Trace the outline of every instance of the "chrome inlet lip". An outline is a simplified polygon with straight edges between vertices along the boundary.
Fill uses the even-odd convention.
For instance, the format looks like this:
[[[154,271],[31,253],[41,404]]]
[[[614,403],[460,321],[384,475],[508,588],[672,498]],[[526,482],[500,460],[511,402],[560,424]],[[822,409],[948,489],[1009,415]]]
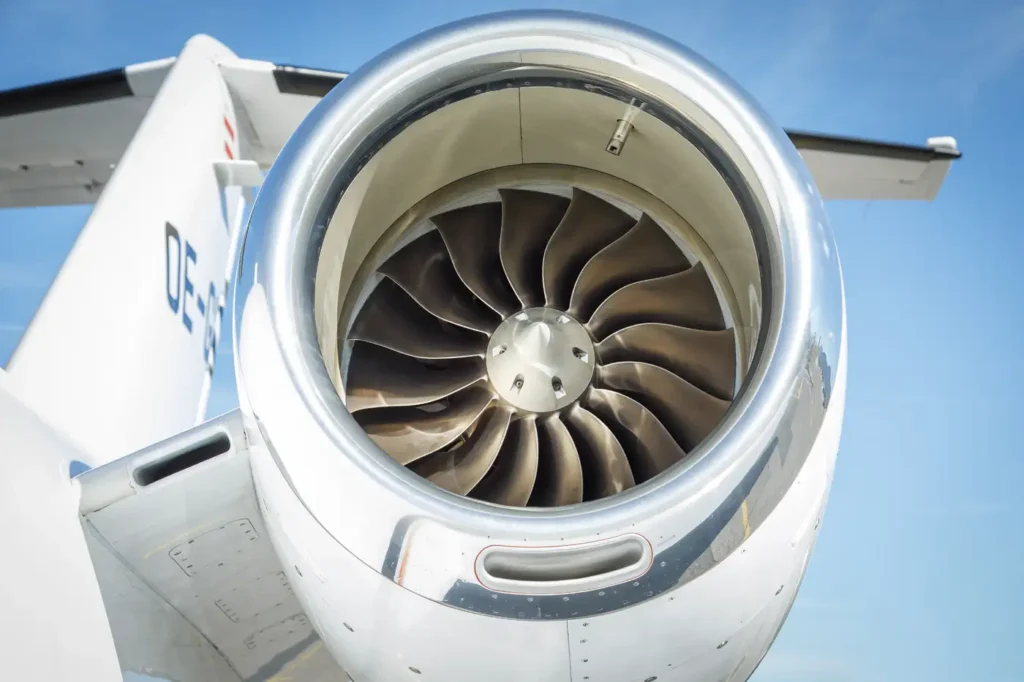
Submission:
[[[809,346],[819,343],[827,365],[837,366],[843,321],[840,274],[833,241],[816,188],[790,140],[739,87],[696,54],[660,36],[618,21],[564,12],[513,12],[468,19],[422,34],[379,56],[348,78],[318,104],[288,142],[267,177],[251,216],[236,289],[235,326],[240,329],[247,296],[257,281],[265,295],[271,328],[291,382],[311,415],[342,456],[353,460],[369,480],[434,517],[457,515],[459,526],[513,534],[584,535],[610,527],[621,527],[684,503],[691,507],[694,528],[706,518],[771,449],[796,428],[794,379],[807,367]],[[373,154],[418,113],[444,102],[444,95],[494,83],[517,83],[540,74],[614,96],[621,94],[642,99],[652,115],[665,117],[718,166],[748,218],[761,265],[764,302],[758,347],[748,376],[724,422],[685,462],[650,483],[613,497],[566,508],[539,511],[498,507],[440,491],[381,454],[347,412],[326,370],[317,339],[312,287],[328,220],[348,184]],[[718,127],[711,131],[686,122],[692,112]],[[245,386],[250,368],[239,362],[239,384]]]

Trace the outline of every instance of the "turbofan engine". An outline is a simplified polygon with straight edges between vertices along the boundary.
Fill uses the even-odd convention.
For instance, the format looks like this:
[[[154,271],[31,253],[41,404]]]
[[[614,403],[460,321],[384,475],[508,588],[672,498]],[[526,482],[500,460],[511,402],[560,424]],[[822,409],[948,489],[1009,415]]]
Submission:
[[[795,597],[824,507],[838,445],[845,381],[845,320],[840,268],[820,197],[789,138],[729,79],[682,46],[635,27],[579,14],[501,14],[453,24],[404,42],[354,73],[314,108],[273,165],[254,207],[241,261],[236,303],[236,359],[243,409],[263,438],[252,450],[254,478],[272,539],[307,614],[331,652],[354,680],[745,680],[769,647]]]

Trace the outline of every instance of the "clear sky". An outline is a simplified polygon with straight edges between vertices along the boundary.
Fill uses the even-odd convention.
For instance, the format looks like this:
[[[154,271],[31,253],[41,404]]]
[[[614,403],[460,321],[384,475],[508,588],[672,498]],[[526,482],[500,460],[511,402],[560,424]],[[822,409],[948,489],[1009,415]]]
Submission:
[[[1024,221],[1021,208],[1024,107],[1024,4],[994,1],[902,0],[797,3],[604,0],[552,5],[612,15],[663,32],[706,55],[761,100],[780,125],[795,128],[918,143],[933,135],[955,135],[964,153],[935,203],[839,203],[829,206],[847,281],[850,355],[846,427],[831,501],[804,585],[782,634],[753,680],[759,681],[1023,681],[1024,539],[1014,506],[1023,503],[1024,458],[1017,433],[1024,368]],[[515,6],[504,2],[269,2],[61,0],[0,0],[0,89],[173,55],[193,33],[208,32],[246,58],[350,70],[399,40],[444,21]],[[5,362],[88,215],[88,207],[0,211],[0,362]],[[222,343],[210,414],[235,406],[229,343]]]

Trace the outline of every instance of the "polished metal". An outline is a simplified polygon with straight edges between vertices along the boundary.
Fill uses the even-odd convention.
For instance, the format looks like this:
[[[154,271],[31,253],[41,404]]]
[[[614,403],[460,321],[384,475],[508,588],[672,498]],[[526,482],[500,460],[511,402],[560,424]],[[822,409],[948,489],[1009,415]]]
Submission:
[[[441,235],[435,231],[424,235],[394,255],[380,267],[380,272],[395,282],[426,310],[442,320],[472,330],[487,333],[492,332],[500,321],[498,314],[478,302],[458,276]]]
[[[356,342],[352,351],[346,386],[347,406],[351,413],[370,408],[422,405],[440,400],[474,384],[484,378],[486,371],[483,360],[477,357],[454,360],[441,367],[428,365],[414,357],[390,350],[372,343]]]
[[[467,495],[477,486],[490,469],[498,455],[506,436],[513,410],[506,407],[493,407],[484,413],[477,428],[458,446],[413,463],[412,470],[432,483],[446,490],[461,495]]]
[[[525,308],[544,306],[544,299],[541,270],[545,249],[569,206],[569,200],[556,195],[510,189],[505,189],[500,192],[502,202],[503,218],[500,245],[501,262],[506,275]]]
[[[540,462],[531,502],[542,507],[555,507],[576,504],[583,501],[584,489],[583,470],[576,443],[560,417],[556,415],[538,419],[539,458]]]
[[[588,320],[588,325],[595,337],[601,340],[616,330],[633,324],[657,322],[698,329],[719,330],[724,329],[724,320],[711,283],[702,264],[698,264],[684,272],[647,279],[624,286],[607,297]]]
[[[373,343],[409,356],[424,359],[443,359],[479,356],[482,348],[488,340],[485,335],[448,323],[429,313],[389,278],[378,283],[361,309],[348,335],[349,340]]]
[[[636,484],[652,478],[683,459],[687,455],[661,422],[642,404],[624,394],[594,387],[587,395],[583,403],[586,408],[609,423],[621,425],[616,429],[616,438],[627,455]]]
[[[508,403],[525,411],[541,414],[561,409],[575,402],[590,384],[594,371],[595,354],[593,344],[587,331],[579,322],[559,310],[548,308],[530,308],[514,314],[504,321],[492,335],[488,343],[486,358],[487,375],[499,396]]]
[[[732,400],[735,389],[736,365],[735,356],[736,348],[733,330],[708,331],[661,323],[640,323],[615,331],[596,346],[600,364],[609,364],[622,361],[639,361],[663,367],[707,393],[724,400]]]
[[[520,303],[506,278],[502,275],[502,263],[499,253],[499,242],[501,229],[502,205],[488,202],[450,211],[432,218],[444,240],[456,271],[471,291],[490,307],[504,317],[520,310]]]
[[[411,290],[435,292],[427,305],[438,303],[437,292],[444,292],[444,310],[469,310],[481,300],[494,310],[515,310],[497,327],[478,357],[424,359],[421,345],[408,357],[362,341],[346,342],[341,352],[345,372],[342,383],[350,413],[377,408],[371,433],[383,450],[403,462],[413,453],[410,469],[447,490],[496,503],[507,495],[494,478],[522,473],[503,461],[520,453],[500,448],[510,420],[539,417],[537,470],[523,504],[541,507],[590,501],[622,493],[637,484],[631,461],[619,439],[636,440],[611,411],[598,416],[579,404],[602,364],[619,363],[608,368],[610,381],[621,378],[624,366],[641,361],[702,379],[691,392],[709,383],[728,393],[737,376],[735,350],[722,352],[721,344],[736,341],[732,330],[716,333],[646,321],[662,315],[693,316],[693,310],[714,309],[716,319],[722,319],[718,298],[710,285],[677,292],[656,285],[670,273],[710,281],[704,266],[690,268],[691,258],[666,228],[623,198],[545,183],[543,190],[502,189],[483,195],[469,191],[453,207],[411,223],[370,260],[381,263],[356,309],[354,328],[382,316],[367,308],[382,301],[390,312],[396,297],[393,279],[404,281]],[[502,267],[499,253],[503,235],[517,230],[531,236],[549,232],[523,221],[525,214],[551,224],[556,219],[538,208],[553,205],[551,195],[572,197],[546,244],[537,243],[530,251],[537,260],[523,270],[561,305],[568,301],[573,315],[553,306],[521,308]],[[693,395],[673,406],[664,394],[673,384],[658,376],[651,387],[623,380],[623,390],[657,406],[673,434],[687,433],[686,449],[691,449],[710,432],[704,403]],[[654,284],[628,321],[639,322],[597,354],[591,335],[595,320],[612,331],[623,321],[617,314],[591,318],[590,312],[633,292],[639,284]],[[430,425],[444,423],[447,415],[466,429],[454,440],[445,428],[436,436],[444,441],[437,450],[423,454],[421,429],[400,429],[404,416],[422,424],[423,416],[407,407],[431,412]],[[470,386],[475,393],[486,384],[501,410],[510,414],[498,429],[492,409],[467,424],[460,392]],[[660,440],[665,428],[639,431],[655,440],[639,446],[638,475],[650,480],[652,463],[665,462],[662,472],[682,457],[649,457],[648,450],[665,450]],[[403,324],[403,333],[435,339],[439,325],[453,326],[439,319],[418,335],[415,328]],[[432,264],[417,274],[411,271],[418,255]],[[450,258],[445,259],[435,233],[439,233]],[[449,259],[464,286],[453,282]],[[387,284],[385,299],[376,295],[380,285]],[[717,408],[714,394],[704,396]],[[379,431],[387,423],[387,439]],[[422,314],[411,317],[424,324]],[[684,346],[694,340],[693,352]]]
[[[499,453],[497,462],[489,477],[483,479],[479,485],[469,492],[470,497],[509,507],[523,507],[527,505],[534,490],[539,466],[539,443],[536,419],[531,417],[516,420],[509,426],[506,438]]]
[[[598,387],[613,390],[628,396],[643,396],[644,403],[665,426],[682,448],[688,452],[694,450],[717,426],[730,406],[729,402],[714,397],[662,367],[637,361],[629,361],[600,366],[595,383]]]
[[[543,282],[546,305],[563,310],[568,309],[574,285],[587,262],[598,252],[625,234],[636,223],[632,217],[593,195],[579,190],[574,190],[572,200],[558,227],[552,235],[545,249],[543,257]]]
[[[647,215],[643,215],[637,223],[628,232],[596,253],[586,264],[575,281],[568,310],[573,315],[581,319],[589,319],[597,307],[610,295],[627,284],[680,272],[690,267],[688,261],[665,231]]]
[[[657,597],[697,577],[742,545],[744,533],[712,543],[744,504],[744,522],[755,531],[789,488],[822,428],[844,338],[842,284],[835,246],[817,190],[789,139],[736,84],[692,52],[660,36],[623,23],[574,14],[539,12],[505,14],[462,21],[403,43],[349,77],[320,103],[292,137],[269,172],[251,216],[236,289],[235,344],[244,408],[273,447],[279,466],[303,505],[347,551],[393,580],[414,518],[472,557],[493,538],[542,546],[587,541],[623,528],[677,539],[656,545],[650,571],[612,596],[596,590],[526,601],[527,597],[499,593],[477,583],[471,565],[446,553],[418,558],[431,579],[408,587],[426,598],[501,618],[577,618],[610,612]],[[525,161],[581,166],[637,187],[670,206],[664,213],[688,214],[702,264],[717,274],[707,286],[725,306],[735,325],[742,381],[731,406],[707,402],[706,439],[655,481],[577,507],[523,511],[450,494],[406,471],[402,465],[454,441],[460,432],[449,415],[434,423],[431,413],[402,407],[418,420],[377,421],[378,409],[349,414],[338,391],[337,346],[330,344],[347,290],[329,272],[354,281],[362,262],[355,249],[367,238],[334,210],[371,189],[388,152],[423,176],[414,156],[398,154],[404,144],[437,137],[430,118],[504,103],[508,93],[519,109],[507,109],[517,138],[501,150],[501,161],[476,164],[474,174]],[[616,166],[542,155],[531,132],[565,120],[583,134],[588,120],[567,115],[563,101],[595,113],[606,100],[618,106],[635,99],[644,105],[633,126],[661,140],[678,137],[679,146],[663,145],[661,157],[643,155],[645,137],[635,132],[619,157],[607,154],[601,141],[595,152]],[[480,482],[504,505],[526,504],[535,480],[545,493],[566,501],[583,495],[552,484],[539,455],[564,443],[557,418],[513,420],[503,447],[513,455],[494,467],[515,475]],[[524,305],[542,305],[541,275],[519,269],[518,255],[548,241],[544,234],[498,248],[511,286]],[[424,435],[424,442],[391,462],[378,447],[400,429]],[[716,203],[703,207],[697,192],[690,210],[664,187],[683,176]],[[483,387],[458,407],[470,424],[494,401]],[[650,385],[632,366],[597,375],[618,386]],[[459,177],[443,176],[434,186],[401,196],[399,214]],[[502,318],[482,304],[481,320],[467,326],[490,334]],[[631,314],[623,305],[615,314],[595,313],[622,325]],[[702,307],[708,329],[724,329],[727,324]],[[403,279],[412,298],[427,295]],[[669,391],[664,399],[678,407],[679,397]],[[605,120],[594,125],[607,140]]]
[[[632,124],[626,120],[620,119],[618,122],[606,147],[606,151],[616,156],[620,155],[625,144],[632,129]]]
[[[370,410],[355,413],[356,420],[375,443],[399,463],[408,464],[429,454],[434,453],[456,441],[480,416],[492,401],[494,397],[490,389],[481,385],[476,385],[467,390],[459,392],[445,404]]]

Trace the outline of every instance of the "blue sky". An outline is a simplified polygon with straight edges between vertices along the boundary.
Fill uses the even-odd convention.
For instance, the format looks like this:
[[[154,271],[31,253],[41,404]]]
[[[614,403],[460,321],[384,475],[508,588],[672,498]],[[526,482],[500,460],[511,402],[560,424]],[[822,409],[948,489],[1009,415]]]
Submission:
[[[918,143],[933,135],[956,135],[963,153],[936,203],[837,203],[829,206],[846,276],[850,353],[846,427],[831,501],[802,591],[782,634],[755,677],[756,682],[930,680],[1024,681],[1021,613],[1024,608],[1024,537],[1014,511],[1024,477],[1024,458],[1017,434],[1024,360],[1020,352],[1024,309],[1024,223],[1020,207],[1024,109],[1024,5],[1001,2],[910,1],[781,3],[608,1],[553,4],[611,15],[661,31],[706,55],[755,95],[782,126]],[[447,20],[514,6],[502,2],[314,3],[182,1],[162,4],[97,0],[0,0],[0,89],[177,54],[190,34],[209,32],[244,57],[350,70],[402,38]],[[88,207],[0,211],[0,362],[5,362],[88,215]],[[210,413],[231,409],[236,402],[228,344],[223,342]]]

